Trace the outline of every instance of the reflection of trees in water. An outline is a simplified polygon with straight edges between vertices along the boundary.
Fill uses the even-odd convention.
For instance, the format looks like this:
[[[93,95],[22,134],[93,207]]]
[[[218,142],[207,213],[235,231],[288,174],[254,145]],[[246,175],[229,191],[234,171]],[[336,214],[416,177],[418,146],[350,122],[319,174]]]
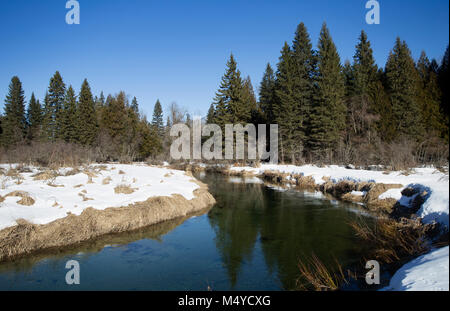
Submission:
[[[227,183],[225,188],[214,193],[218,202],[217,207],[208,214],[210,223],[216,234],[215,242],[229,276],[231,283],[231,287],[235,286],[242,262],[251,261],[254,247],[258,237],[258,226],[261,213],[258,209],[261,204],[261,186],[252,184]]]
[[[359,247],[354,243],[353,234],[347,223],[355,215],[341,208],[337,208],[325,199],[321,205],[317,205],[317,199],[311,199],[292,195],[266,188],[259,184],[249,184],[227,183],[224,177],[207,176],[209,186],[218,202],[217,206],[208,214],[210,223],[216,234],[215,242],[229,276],[232,287],[236,285],[243,262],[251,260],[252,253],[259,236],[264,259],[270,273],[276,273],[284,289],[295,289],[295,281],[299,274],[298,262],[301,257],[308,256],[313,252],[327,264],[335,263],[333,258],[344,259],[343,265],[348,264],[345,260],[353,256],[355,261],[359,261]]]

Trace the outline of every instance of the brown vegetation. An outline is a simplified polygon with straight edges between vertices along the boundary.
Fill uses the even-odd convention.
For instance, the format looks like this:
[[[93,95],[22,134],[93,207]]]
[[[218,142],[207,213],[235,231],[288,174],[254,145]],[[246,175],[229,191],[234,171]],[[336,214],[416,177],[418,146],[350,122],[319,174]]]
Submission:
[[[175,195],[168,197],[152,197],[145,201],[118,208],[110,208],[103,210],[97,210],[90,208],[85,209],[80,216],[70,215],[64,218],[56,220],[46,225],[35,225],[23,220],[17,220],[18,225],[4,229],[0,231],[0,261],[11,259],[41,250],[57,248],[80,243],[105,234],[123,232],[133,230],[179,217],[210,207],[215,201],[211,194],[207,191],[207,186],[199,182],[200,188],[194,191],[195,198],[187,201],[182,195]]]

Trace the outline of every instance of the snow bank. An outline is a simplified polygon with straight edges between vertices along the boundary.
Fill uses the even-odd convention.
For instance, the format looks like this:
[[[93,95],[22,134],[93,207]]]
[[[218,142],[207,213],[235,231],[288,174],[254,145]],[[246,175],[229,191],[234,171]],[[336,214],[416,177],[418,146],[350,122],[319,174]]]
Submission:
[[[395,273],[390,282],[389,286],[381,290],[386,291],[449,291],[449,246],[435,250],[425,255],[419,257],[406,264]]]
[[[185,172],[166,168],[151,167],[143,164],[123,165],[102,165],[105,169],[100,170],[100,165],[93,165],[97,176],[93,176],[90,182],[87,174],[83,173],[67,176],[59,176],[52,180],[49,186],[49,180],[33,180],[33,175],[40,171],[36,168],[32,168],[32,172],[20,174],[24,178],[19,185],[13,177],[0,176],[0,196],[4,197],[4,201],[0,203],[0,230],[17,224],[15,220],[24,219],[35,224],[47,224],[57,219],[66,217],[70,213],[79,215],[88,207],[101,210],[111,207],[120,207],[139,202],[145,201],[151,197],[178,194],[189,200],[194,199],[194,191],[200,187]],[[17,203],[21,198],[14,196],[5,196],[14,191],[23,191],[36,201],[32,206],[25,206]],[[129,194],[116,193],[114,188],[119,185],[125,185],[130,187],[135,191]],[[64,168],[59,170],[59,174],[63,175],[71,169]],[[8,170],[11,165],[0,165],[3,169]],[[103,180],[109,180],[109,183],[104,183]]]
[[[297,166],[289,165],[262,164],[260,168],[246,167],[233,167],[229,170],[239,172],[246,171],[257,175],[269,170],[278,171],[282,173],[299,174],[312,177],[317,185],[325,182],[323,177],[330,177],[332,181],[337,182],[344,180],[349,180],[357,182],[372,182],[390,184],[401,184],[405,187],[402,189],[391,189],[380,195],[379,199],[393,198],[406,204],[412,199],[403,197],[401,193],[404,188],[411,187],[427,190],[429,195],[422,207],[417,213],[423,220],[424,224],[436,221],[449,227],[449,176],[433,168],[416,168],[407,175],[397,171],[387,173],[387,172],[368,170],[347,169],[344,167],[335,165],[323,167],[319,167],[312,165]]]

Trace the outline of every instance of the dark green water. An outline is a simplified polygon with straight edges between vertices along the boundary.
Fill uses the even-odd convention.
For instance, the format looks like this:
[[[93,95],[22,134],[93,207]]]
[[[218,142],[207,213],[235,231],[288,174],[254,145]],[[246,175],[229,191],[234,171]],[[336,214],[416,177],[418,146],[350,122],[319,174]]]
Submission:
[[[229,178],[221,175],[209,174],[198,177],[208,184],[218,203],[211,209],[199,215],[182,218],[130,233],[108,236],[72,249],[66,249],[58,253],[41,254],[12,262],[0,264],[0,290],[207,290],[208,286],[214,290],[273,290],[294,289],[299,274],[297,265],[300,258],[314,253],[326,263],[334,262],[334,257],[345,266],[361,261],[366,250],[354,236],[347,222],[363,216],[357,205],[336,202],[294,190],[282,191],[260,184],[244,183],[238,178]],[[80,285],[66,285],[65,276],[68,271],[65,267],[66,262],[73,259],[80,263]]]

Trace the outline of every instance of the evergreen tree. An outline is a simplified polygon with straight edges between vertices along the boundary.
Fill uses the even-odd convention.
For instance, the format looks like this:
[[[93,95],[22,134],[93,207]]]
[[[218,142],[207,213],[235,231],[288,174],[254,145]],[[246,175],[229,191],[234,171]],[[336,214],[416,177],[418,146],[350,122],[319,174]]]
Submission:
[[[90,87],[86,78],[83,82],[79,96],[79,102],[77,111],[78,127],[79,142],[84,145],[92,145],[97,137],[97,120],[95,112],[94,102]]]
[[[220,86],[213,101],[215,108],[215,123],[219,125],[223,128],[225,124],[231,124],[246,123],[250,121],[251,117],[251,107],[245,102],[244,87],[240,72],[237,68],[237,64],[232,53],[226,65],[227,69],[221,80]]]
[[[393,120],[396,125],[396,130],[397,134],[404,135],[411,138],[419,138],[423,132],[420,117],[420,106],[417,100],[417,84],[419,79],[411,53],[406,43],[397,38],[395,45],[388,58],[386,66],[386,74],[388,91],[392,105]]]
[[[449,99],[449,88],[448,86],[450,82],[449,79],[449,47],[447,46],[441,65],[438,70],[438,79],[440,87],[442,94],[440,106],[440,109],[446,124],[445,136],[448,136],[449,120],[450,106]]]
[[[294,162],[296,152],[301,152],[303,136],[298,116],[299,114],[299,104],[295,95],[296,89],[295,79],[296,69],[295,63],[293,57],[293,53],[286,41],[282,50],[277,68],[276,81],[276,88],[275,92],[276,98],[273,108],[274,118],[279,127],[279,131],[281,148],[281,158],[283,162],[288,159]]]
[[[139,114],[139,108],[138,103],[136,97],[133,97],[131,104],[131,107],[133,111],[137,114]]]
[[[433,71],[431,63],[423,51],[417,63],[417,69],[419,74],[419,78],[417,88],[418,88],[417,92],[418,96],[417,101],[421,107],[421,119],[423,128],[428,133],[436,132],[438,136],[445,132],[445,124],[440,112],[441,90],[440,92],[437,74]]]
[[[295,108],[295,112],[297,115],[295,122],[298,127],[298,134],[295,136],[300,140],[299,143],[304,144],[304,138],[307,133],[307,129],[309,122],[309,114],[310,114],[314,83],[313,79],[316,75],[316,59],[308,32],[306,26],[302,23],[300,23],[297,28],[293,42],[292,49],[292,55],[294,70],[293,82],[294,84],[294,99],[297,104]]]
[[[155,104],[153,113],[152,124],[158,134],[158,135],[161,139],[164,135],[163,115],[163,113],[161,105],[159,99],[158,99]]]
[[[61,128],[63,105],[65,94],[65,85],[61,76],[57,70],[54,75],[50,80],[48,91],[48,95],[46,104],[47,106],[45,111],[48,124],[46,124],[47,128],[46,127],[48,138],[49,140],[53,141],[61,137]]]
[[[214,105],[212,104],[211,104],[208,111],[206,121],[207,124],[212,124],[214,123],[215,115]]]
[[[377,67],[373,55],[373,51],[370,43],[365,32],[361,31],[358,43],[356,47],[356,52],[354,56],[354,93],[357,95],[366,95],[370,94],[373,89],[374,85],[377,79]]]
[[[258,124],[262,122],[262,114],[258,105],[254,91],[254,89],[249,75],[247,77],[243,82],[243,93],[242,97],[243,105],[247,105],[249,110],[250,110],[250,118],[246,121],[249,123]]]
[[[266,123],[270,124],[270,123],[274,122],[274,117],[273,108],[275,100],[275,88],[276,84],[275,75],[270,63],[268,63],[261,82],[260,87],[259,96],[259,100],[260,106],[264,116]]]
[[[3,131],[1,141],[3,146],[8,147],[17,143],[22,142],[25,137],[26,133],[25,101],[24,93],[20,79],[15,75],[11,80],[9,87],[8,93],[5,100],[4,109],[4,115],[2,125]]]
[[[344,73],[346,81],[347,94],[348,128],[348,138],[358,142],[365,141],[370,143],[377,127],[376,120],[379,119],[377,113],[377,108],[380,104],[374,100],[380,94],[376,94],[375,91],[379,92],[378,77],[377,73],[378,69],[373,58],[373,50],[365,32],[361,31],[355,54],[353,58],[354,62],[351,68],[347,62],[344,68]]]
[[[324,24],[321,29],[318,48],[318,72],[316,80],[317,89],[316,89],[310,124],[310,144],[316,154],[328,153],[334,149],[338,144],[342,136],[342,132],[345,128],[346,112],[346,107],[344,101],[345,90],[344,87],[344,77],[340,63],[340,58],[335,45],[332,39],[326,24]]]
[[[78,142],[81,138],[79,134],[79,129],[77,117],[78,117],[77,110],[77,105],[75,92],[71,85],[68,89],[67,89],[63,105],[63,110],[61,124],[61,133],[60,137],[67,142],[75,143]]]
[[[29,140],[35,140],[35,139],[40,137],[40,133],[42,124],[42,109],[38,99],[37,101],[33,92],[32,94],[29,103],[27,111],[27,118],[26,116],[28,128],[27,135]]]

